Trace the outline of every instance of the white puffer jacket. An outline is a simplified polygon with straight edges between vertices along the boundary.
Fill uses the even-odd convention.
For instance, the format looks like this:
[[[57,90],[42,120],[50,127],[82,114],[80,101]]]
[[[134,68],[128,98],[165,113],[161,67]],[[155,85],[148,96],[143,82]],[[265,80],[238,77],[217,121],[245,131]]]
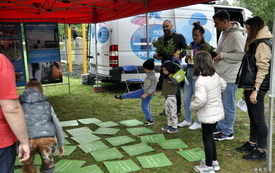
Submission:
[[[196,111],[198,120],[202,123],[207,124],[213,124],[223,119],[224,119],[224,112],[223,105],[221,97],[221,92],[223,92],[226,88],[226,84],[225,80],[220,77],[216,72],[213,76],[198,76],[198,77],[195,83],[195,92],[194,94],[195,98],[192,102],[190,106],[191,111]]]

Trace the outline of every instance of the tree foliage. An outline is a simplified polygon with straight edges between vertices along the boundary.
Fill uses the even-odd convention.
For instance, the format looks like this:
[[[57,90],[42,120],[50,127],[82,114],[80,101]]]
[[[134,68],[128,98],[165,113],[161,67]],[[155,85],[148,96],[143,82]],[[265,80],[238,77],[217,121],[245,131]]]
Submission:
[[[259,16],[262,17],[265,21],[270,30],[272,30],[274,19],[275,4],[275,0],[235,0],[233,4],[235,6],[239,6],[244,7],[248,9],[254,14],[251,15],[255,16]]]

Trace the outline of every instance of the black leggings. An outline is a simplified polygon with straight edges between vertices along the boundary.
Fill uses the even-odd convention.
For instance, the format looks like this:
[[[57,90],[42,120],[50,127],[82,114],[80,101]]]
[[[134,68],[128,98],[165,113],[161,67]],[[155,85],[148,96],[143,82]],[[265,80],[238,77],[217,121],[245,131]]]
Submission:
[[[217,124],[218,123],[212,124],[203,124],[202,122],[202,137],[204,145],[205,155],[206,160],[205,162],[207,166],[212,166],[212,162],[213,160],[217,160],[217,156],[215,140],[214,141],[213,134],[214,130]]]

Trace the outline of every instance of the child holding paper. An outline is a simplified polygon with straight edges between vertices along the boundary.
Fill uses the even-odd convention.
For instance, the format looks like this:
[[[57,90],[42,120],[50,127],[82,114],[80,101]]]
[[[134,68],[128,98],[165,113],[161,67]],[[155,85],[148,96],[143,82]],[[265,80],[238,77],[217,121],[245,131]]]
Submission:
[[[41,83],[35,80],[30,80],[25,87],[25,91],[21,94],[19,99],[23,109],[26,121],[29,139],[30,151],[30,158],[25,162],[23,164],[22,173],[37,173],[34,162],[34,158],[37,152],[40,154],[42,161],[40,172],[55,172],[54,162],[53,158],[53,154],[56,149],[56,145],[58,145],[57,149],[60,157],[64,154],[64,146],[63,148],[64,140],[62,127],[59,123],[57,116],[54,111],[53,108],[47,100],[47,99],[43,94],[43,89]],[[56,136],[58,141],[54,138]]]
[[[199,166],[195,166],[194,169],[197,172],[201,172],[214,173],[221,168],[217,160],[216,146],[215,141],[212,136],[217,123],[224,118],[224,112],[223,105],[221,97],[221,93],[225,90],[226,86],[226,82],[221,78],[218,75],[215,71],[214,63],[211,56],[208,52],[202,51],[198,51],[195,56],[194,61],[194,76],[196,77],[195,88],[194,99],[191,103],[190,108],[192,111],[196,112],[198,119],[202,124],[202,137],[204,145],[205,155],[206,160],[201,160]]]

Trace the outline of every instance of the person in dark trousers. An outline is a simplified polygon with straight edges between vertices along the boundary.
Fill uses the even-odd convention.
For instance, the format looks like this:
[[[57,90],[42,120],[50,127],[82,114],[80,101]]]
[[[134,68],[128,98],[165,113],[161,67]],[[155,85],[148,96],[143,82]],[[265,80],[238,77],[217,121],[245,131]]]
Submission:
[[[186,55],[185,50],[187,46],[185,38],[182,34],[179,34],[175,32],[172,30],[173,26],[171,21],[169,20],[165,20],[162,25],[163,29],[164,35],[158,38],[159,40],[163,40],[164,46],[167,46],[169,42],[173,42],[174,46],[175,44],[175,49],[174,51],[175,53],[169,56],[160,55],[159,53],[156,53],[154,56],[155,59],[161,60],[161,62],[162,64],[167,61],[172,61],[181,65],[181,59]],[[181,93],[179,88],[179,86],[176,94],[177,104],[177,116],[180,116],[181,114]],[[160,83],[162,83],[162,79],[163,77],[162,72],[159,79]],[[164,111],[159,114],[165,116],[165,112]]]
[[[243,156],[243,159],[250,160],[266,160],[266,155],[265,150],[267,147],[267,142],[268,128],[265,119],[264,109],[265,109],[264,103],[264,99],[266,94],[269,89],[270,77],[270,71],[272,52],[272,39],[273,37],[268,28],[265,24],[264,20],[260,16],[255,16],[245,21],[246,31],[248,35],[246,42],[245,49],[246,53],[245,54],[240,68],[237,77],[236,82],[239,88],[244,88],[244,96],[247,106],[248,110],[248,114],[250,121],[250,129],[249,140],[243,146],[235,148],[238,152],[248,152],[248,154]]]

